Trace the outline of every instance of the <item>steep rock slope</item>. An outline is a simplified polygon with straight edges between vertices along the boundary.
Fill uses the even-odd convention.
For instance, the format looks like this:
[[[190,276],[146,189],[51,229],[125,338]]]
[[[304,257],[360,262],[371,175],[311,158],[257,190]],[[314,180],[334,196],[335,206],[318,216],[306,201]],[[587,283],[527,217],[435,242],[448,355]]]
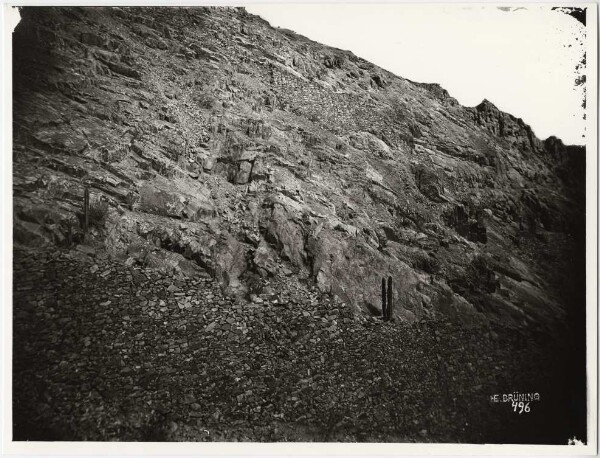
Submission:
[[[287,30],[277,29],[240,8],[22,8],[22,21],[14,33],[14,243],[32,246],[54,244],[106,251],[126,264],[138,263],[180,276],[192,276],[202,267],[222,283],[224,292],[258,301],[271,296],[291,297],[293,291],[314,285],[352,305],[356,313],[379,314],[381,277],[393,276],[397,319],[409,321],[443,316],[461,321],[498,320],[513,326],[548,326],[563,319],[574,308],[583,309],[582,297],[572,294],[582,283],[585,148],[564,146],[556,137],[540,141],[526,124],[485,101],[473,108],[462,107],[439,85],[415,83],[389,73],[348,52],[326,47]],[[84,188],[89,187],[96,223],[84,238],[81,226]]]

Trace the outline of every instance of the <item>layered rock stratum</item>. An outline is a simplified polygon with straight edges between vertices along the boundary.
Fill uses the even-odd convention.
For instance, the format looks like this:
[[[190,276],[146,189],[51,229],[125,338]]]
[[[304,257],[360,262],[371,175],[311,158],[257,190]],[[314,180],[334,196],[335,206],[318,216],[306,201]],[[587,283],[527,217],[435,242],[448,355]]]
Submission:
[[[85,243],[101,246],[125,262],[143,263],[180,275],[192,275],[197,266],[210,269],[230,295],[273,295],[291,281],[313,285],[352,304],[357,312],[380,309],[380,278],[391,275],[395,281],[396,319],[412,321],[444,314],[468,318],[498,319],[518,325],[543,324],[564,314],[566,304],[560,288],[574,272],[564,266],[583,227],[584,153],[583,147],[566,147],[556,138],[539,141],[525,122],[501,111],[487,100],[473,108],[463,107],[438,85],[415,83],[394,75],[346,51],[326,47],[287,30],[278,29],[240,9],[31,8],[23,11],[23,19],[14,36],[14,189],[15,243],[68,245],[82,242],[80,224],[84,187],[90,186],[93,201],[108,201],[108,219]]]
[[[510,328],[548,334],[583,328],[585,271],[584,265],[585,147],[564,145],[558,138],[538,139],[525,121],[503,112],[486,99],[475,107],[463,107],[439,85],[412,82],[388,72],[347,51],[327,47],[288,30],[275,28],[241,8],[22,8],[22,19],[13,36],[13,166],[14,244],[29,253],[55,246],[83,253],[102,253],[119,265],[153,270],[183,283],[209,273],[227,298],[248,303],[299,302],[318,293],[346,306],[357,321],[381,315],[381,277],[394,278],[394,321],[408,324],[420,322],[495,323]],[[89,188],[93,219],[86,235],[82,228],[84,189]]]

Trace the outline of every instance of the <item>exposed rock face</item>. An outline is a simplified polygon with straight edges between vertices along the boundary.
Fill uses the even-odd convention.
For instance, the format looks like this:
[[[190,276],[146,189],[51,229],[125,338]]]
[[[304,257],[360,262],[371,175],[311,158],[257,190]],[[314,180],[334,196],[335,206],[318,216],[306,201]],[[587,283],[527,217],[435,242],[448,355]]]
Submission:
[[[414,83],[391,74],[348,52],[331,49],[286,30],[273,29],[263,20],[236,8],[25,8],[14,36],[14,242],[28,245],[81,243],[80,217],[84,185],[91,186],[92,201],[103,199],[111,206],[106,224],[86,237],[86,241],[126,262],[168,268],[176,275],[194,275],[195,265],[208,269],[230,294],[261,294],[273,280],[293,279],[339,296],[361,313],[380,309],[380,278],[394,277],[395,318],[410,321],[443,315],[462,320],[499,318],[516,326],[547,323],[564,315],[571,272],[567,260],[584,254],[574,251],[583,229],[585,150],[566,146],[553,137],[541,142],[523,121],[501,112],[487,100],[473,108],[462,107],[439,85]]]

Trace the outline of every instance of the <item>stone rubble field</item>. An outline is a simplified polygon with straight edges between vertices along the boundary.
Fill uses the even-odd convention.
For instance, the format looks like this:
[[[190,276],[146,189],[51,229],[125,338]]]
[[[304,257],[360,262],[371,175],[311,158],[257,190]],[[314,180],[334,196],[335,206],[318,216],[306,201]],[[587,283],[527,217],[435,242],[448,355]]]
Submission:
[[[552,360],[561,350],[558,343],[504,329],[445,322],[422,322],[414,325],[383,323],[379,317],[353,317],[346,304],[315,292],[245,302],[226,298],[207,273],[192,279],[176,280],[145,267],[123,265],[89,249],[38,252],[20,248],[15,251],[14,290],[14,439],[49,440],[196,441],[285,441],[491,442],[509,437],[518,443],[522,427],[540,427],[534,439],[547,440],[560,425],[550,403],[536,404],[528,416],[514,414],[508,404],[490,404],[490,394],[534,390],[555,401],[560,392],[548,382],[561,373]]]

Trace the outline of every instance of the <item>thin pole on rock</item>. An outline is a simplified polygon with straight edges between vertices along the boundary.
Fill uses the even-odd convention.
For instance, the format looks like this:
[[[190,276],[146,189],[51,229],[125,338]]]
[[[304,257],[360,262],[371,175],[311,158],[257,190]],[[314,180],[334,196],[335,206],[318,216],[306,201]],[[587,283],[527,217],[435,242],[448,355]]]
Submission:
[[[87,186],[84,191],[84,216],[83,221],[84,237],[85,239],[85,234],[87,234],[89,225],[89,189]]]
[[[393,277],[389,276],[388,281],[387,305],[387,321],[391,320],[392,315],[393,311],[393,289],[392,278]]]
[[[386,320],[386,316],[387,312],[386,307],[386,283],[385,278],[382,277],[381,287],[382,295],[382,312],[384,321]]]

